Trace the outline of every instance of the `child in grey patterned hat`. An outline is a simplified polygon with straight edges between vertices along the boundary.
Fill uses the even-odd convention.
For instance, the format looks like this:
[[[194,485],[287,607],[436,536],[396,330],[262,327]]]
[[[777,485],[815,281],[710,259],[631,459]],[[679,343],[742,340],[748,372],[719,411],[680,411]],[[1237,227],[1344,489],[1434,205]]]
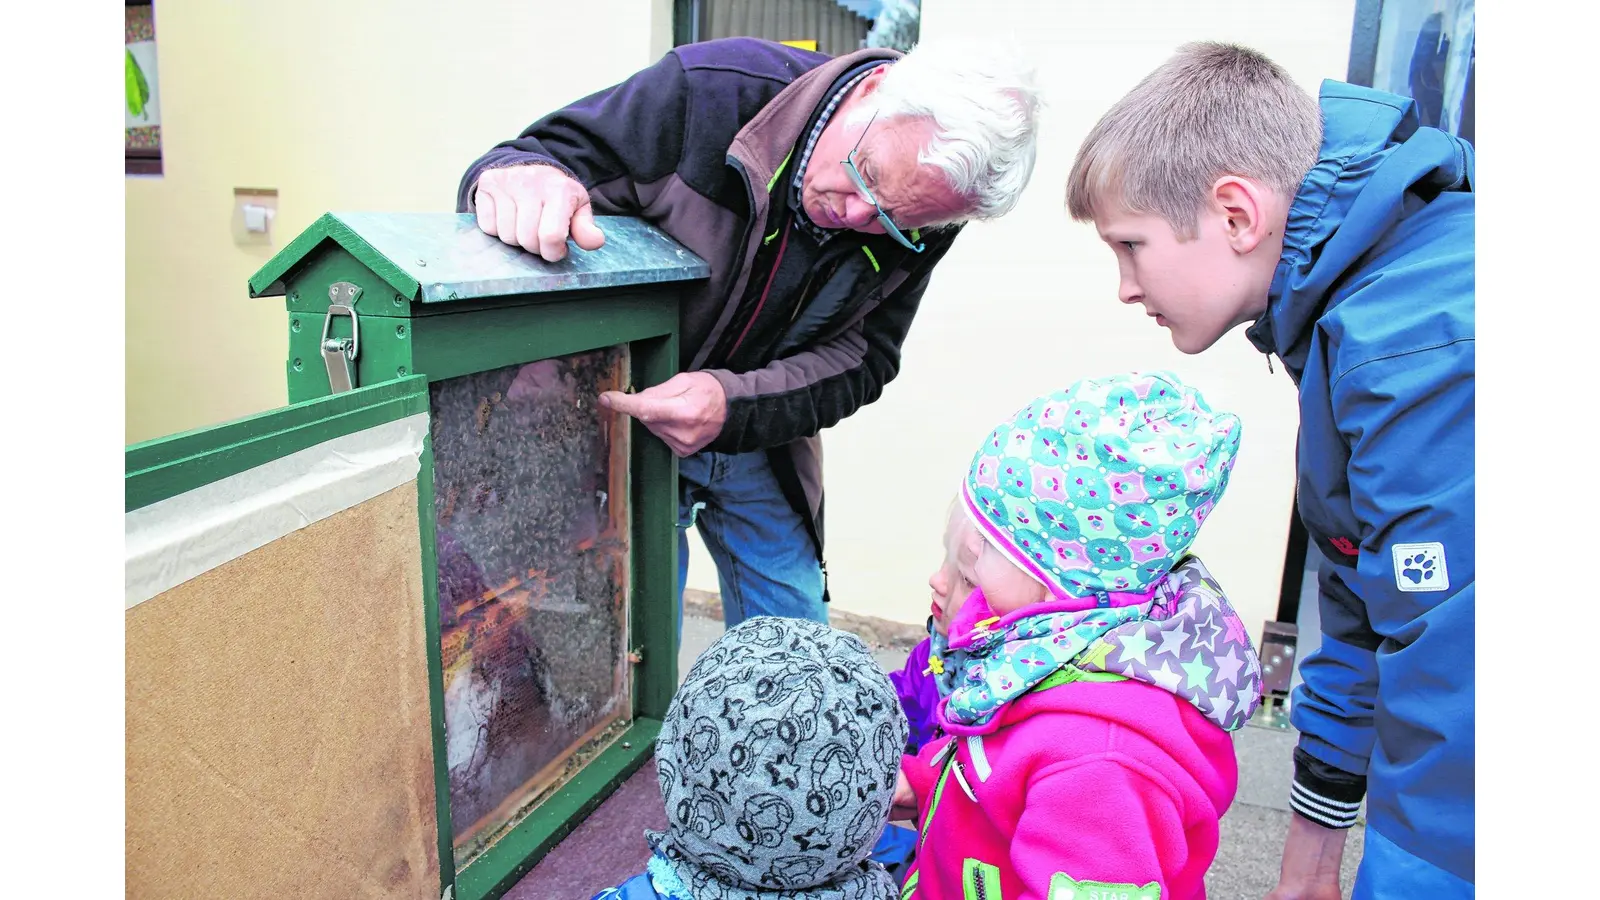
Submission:
[[[656,744],[656,761],[669,824],[665,832],[645,832],[653,853],[646,873],[595,896],[594,900],[728,900],[894,900],[899,890],[888,872],[868,858],[886,823],[909,729],[893,687],[858,637],[809,620],[759,616],[730,629],[700,656],[672,701]]]

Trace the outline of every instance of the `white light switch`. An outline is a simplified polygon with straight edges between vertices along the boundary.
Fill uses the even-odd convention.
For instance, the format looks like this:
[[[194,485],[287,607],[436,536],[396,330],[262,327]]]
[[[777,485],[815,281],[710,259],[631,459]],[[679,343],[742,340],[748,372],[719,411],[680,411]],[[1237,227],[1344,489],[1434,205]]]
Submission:
[[[268,207],[251,204],[244,204],[243,209],[243,219],[246,230],[253,233],[267,233],[271,220],[274,215],[274,211]]]
[[[250,188],[234,188],[234,200],[233,227],[235,242],[242,246],[254,246],[265,252],[270,249],[272,242],[271,232],[277,209],[278,199],[276,189]]]

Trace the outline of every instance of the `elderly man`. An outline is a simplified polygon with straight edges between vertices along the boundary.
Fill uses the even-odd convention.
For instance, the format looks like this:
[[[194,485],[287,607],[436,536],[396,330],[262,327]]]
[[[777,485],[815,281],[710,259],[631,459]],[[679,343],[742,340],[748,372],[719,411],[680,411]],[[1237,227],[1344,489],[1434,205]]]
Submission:
[[[870,48],[835,58],[766,41],[736,37],[682,46],[625,81],[550,114],[472,163],[459,185],[458,210],[475,213],[482,231],[553,261],[565,257],[568,238],[585,252],[604,245],[594,214],[638,215],[658,225],[710,263],[710,278],[685,295],[681,310],[682,374],[638,394],[602,394],[601,403],[637,418],[680,455],[680,500],[686,520],[695,521],[718,568],[726,626],[760,614],[827,620],[819,433],[877,398],[899,369],[901,347],[934,268],[967,220],[998,217],[1013,208],[1034,167],[1036,101],[1030,75],[1009,58],[924,46],[906,54]],[[680,592],[687,565],[687,535],[680,535]]]

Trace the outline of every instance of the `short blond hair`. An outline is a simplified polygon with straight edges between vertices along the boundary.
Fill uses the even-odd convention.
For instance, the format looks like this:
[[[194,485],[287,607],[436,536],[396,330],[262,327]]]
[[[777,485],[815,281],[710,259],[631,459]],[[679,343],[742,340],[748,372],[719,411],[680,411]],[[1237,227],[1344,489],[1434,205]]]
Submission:
[[[1290,198],[1318,158],[1323,133],[1319,103],[1289,77],[1285,70],[1257,51],[1224,43],[1200,42],[1184,45],[1104,114],[1083,142],[1067,181],[1066,205],[1073,220],[1092,221],[1097,204],[1114,204],[1131,213],[1161,215],[1181,238],[1193,238],[1212,183],[1221,176],[1232,175],[1253,179]]]

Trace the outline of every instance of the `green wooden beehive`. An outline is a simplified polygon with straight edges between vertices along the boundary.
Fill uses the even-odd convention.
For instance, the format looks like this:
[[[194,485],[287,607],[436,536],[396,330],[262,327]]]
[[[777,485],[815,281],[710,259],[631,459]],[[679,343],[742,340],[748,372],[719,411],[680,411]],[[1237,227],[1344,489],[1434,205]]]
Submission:
[[[251,296],[285,296],[288,394],[291,405],[400,378],[426,377],[429,427],[418,491],[442,884],[455,898],[497,897],[647,757],[676,683],[676,461],[664,444],[632,420],[597,406],[601,391],[641,389],[668,379],[678,370],[678,295],[685,283],[707,277],[706,263],[641,219],[600,218],[607,245],[552,264],[482,233],[467,214],[363,214],[325,214],[250,279]]]

